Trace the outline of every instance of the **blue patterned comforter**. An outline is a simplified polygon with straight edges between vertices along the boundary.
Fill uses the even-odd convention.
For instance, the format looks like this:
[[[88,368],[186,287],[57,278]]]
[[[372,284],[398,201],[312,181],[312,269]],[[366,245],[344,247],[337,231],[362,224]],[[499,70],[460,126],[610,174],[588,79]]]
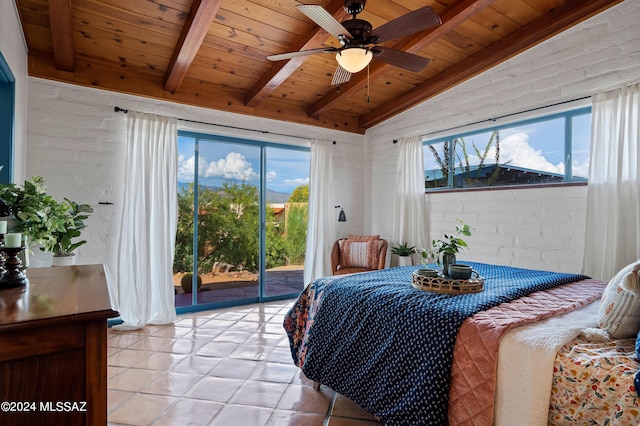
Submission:
[[[447,423],[447,402],[454,345],[457,333],[463,321],[471,315],[528,294],[588,278],[582,275],[557,273],[469,262],[463,262],[472,266],[485,280],[484,290],[479,293],[452,296],[421,291],[411,287],[411,274],[417,267],[399,267],[369,273],[319,279],[308,286],[285,317],[284,326],[289,337],[293,360],[309,378],[325,385],[356,402],[387,425],[443,425]]]

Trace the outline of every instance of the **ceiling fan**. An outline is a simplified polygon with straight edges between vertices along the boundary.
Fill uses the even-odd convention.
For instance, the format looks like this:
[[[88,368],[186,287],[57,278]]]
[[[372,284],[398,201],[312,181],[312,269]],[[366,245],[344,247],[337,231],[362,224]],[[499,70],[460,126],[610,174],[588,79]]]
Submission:
[[[387,47],[376,45],[398,38],[419,32],[441,24],[441,20],[434,10],[427,6],[418,9],[393,20],[373,30],[371,25],[368,21],[355,18],[364,8],[367,0],[345,0],[343,8],[353,17],[340,23],[327,11],[319,5],[299,5],[295,7],[330,34],[338,38],[341,47],[326,47],[295,52],[273,55],[266,57],[272,61],[277,61],[289,59],[296,57],[328,52],[336,52],[336,58],[338,65],[332,81],[333,86],[348,82],[352,74],[362,70],[375,58],[390,65],[405,69],[414,72],[419,72],[429,64],[429,59],[410,53]]]

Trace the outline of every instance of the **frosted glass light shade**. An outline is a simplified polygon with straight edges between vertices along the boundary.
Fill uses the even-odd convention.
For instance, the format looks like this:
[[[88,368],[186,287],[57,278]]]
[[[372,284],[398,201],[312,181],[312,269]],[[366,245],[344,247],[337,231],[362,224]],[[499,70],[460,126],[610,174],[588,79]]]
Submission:
[[[373,55],[371,51],[363,48],[350,48],[338,52],[336,55],[336,59],[340,66],[351,73],[357,73],[363,69],[371,62]]]

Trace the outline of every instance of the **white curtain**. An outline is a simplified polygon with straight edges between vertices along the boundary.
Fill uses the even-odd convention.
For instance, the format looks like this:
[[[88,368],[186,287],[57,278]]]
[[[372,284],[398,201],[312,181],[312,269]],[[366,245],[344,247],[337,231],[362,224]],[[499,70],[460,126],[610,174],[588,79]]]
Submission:
[[[427,224],[423,151],[423,145],[420,136],[401,138],[398,143],[399,151],[396,172],[392,242],[392,245],[407,243],[418,248],[427,248]]]
[[[125,169],[125,191],[122,209],[117,262],[118,270],[111,289],[112,302],[124,323],[113,328],[125,330],[140,328],[148,324],[167,324],[175,320],[174,290],[172,269],[177,221],[177,119],[129,111],[127,118],[127,149]]]
[[[587,215],[583,273],[598,279],[610,279],[623,267],[640,258],[640,181],[639,177],[640,155],[640,82],[615,90],[595,95],[593,99],[592,116],[592,132],[589,175],[588,180]]]
[[[313,140],[311,144],[310,157],[310,171],[308,221],[305,258],[304,279],[305,284],[310,283],[317,278],[331,275],[330,254],[331,247],[335,240],[335,223],[338,217],[333,204],[333,169],[332,146],[331,141],[321,140]]]

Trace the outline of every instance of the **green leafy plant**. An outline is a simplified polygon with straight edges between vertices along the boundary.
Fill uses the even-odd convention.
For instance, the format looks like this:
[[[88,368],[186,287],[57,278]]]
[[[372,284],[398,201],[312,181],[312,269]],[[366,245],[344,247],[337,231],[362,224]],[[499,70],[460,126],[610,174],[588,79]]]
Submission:
[[[417,251],[421,254],[421,262],[424,266],[428,266],[428,264],[434,261],[439,264],[438,258],[435,254],[431,249],[423,248]]]
[[[409,256],[414,253],[416,253],[416,247],[414,246],[409,247],[407,242],[405,242],[397,246],[392,247],[392,251],[391,249],[392,254],[395,254],[399,256]]]
[[[88,218],[90,213],[93,213],[93,209],[87,204],[80,204],[65,198],[65,202],[68,207],[68,218],[62,230],[57,229],[51,232],[53,239],[42,245],[41,249],[44,251],[49,251],[53,252],[55,256],[71,256],[77,248],[88,242],[84,240],[73,242],[74,238],[80,237],[82,230],[87,227],[84,221]]]
[[[295,188],[288,200],[289,203],[299,202],[300,203],[307,203],[309,199],[309,186],[308,184],[302,185]]]
[[[199,202],[198,219],[198,250],[194,249],[193,239],[194,227],[194,203],[195,187],[193,183],[183,187],[178,193],[178,218],[173,273],[193,271],[194,251],[198,262],[198,273],[205,274],[211,272],[214,262],[221,262],[233,265],[240,270],[258,271],[259,235],[257,231],[260,221],[259,198],[258,188],[246,182],[241,183],[224,183],[221,188],[201,186],[197,189]],[[266,205],[266,225],[265,260],[267,269],[288,265],[302,265],[304,261],[307,223],[308,219],[308,184],[295,189],[289,200],[288,210],[285,216],[285,222],[278,222],[274,209]]]
[[[460,250],[464,250],[468,249],[468,245],[465,240],[462,239],[461,236],[472,236],[471,232],[474,228],[459,219],[455,219],[460,223],[456,225],[456,233],[451,235],[445,234],[442,239],[436,239],[432,240],[432,248],[424,248],[420,250],[423,263],[428,263],[430,259],[436,261],[440,266],[440,258],[442,254],[457,254]]]
[[[7,184],[0,184],[0,197],[11,209],[16,220],[16,231],[28,236],[30,243],[40,244],[42,250],[61,255],[67,255],[87,241],[81,241],[74,244],[71,239],[80,236],[80,231],[86,227],[84,221],[92,211],[91,207],[85,204],[80,205],[67,199],[61,203],[48,194],[43,177],[35,176],[30,180],[26,180],[22,186],[13,183]]]

